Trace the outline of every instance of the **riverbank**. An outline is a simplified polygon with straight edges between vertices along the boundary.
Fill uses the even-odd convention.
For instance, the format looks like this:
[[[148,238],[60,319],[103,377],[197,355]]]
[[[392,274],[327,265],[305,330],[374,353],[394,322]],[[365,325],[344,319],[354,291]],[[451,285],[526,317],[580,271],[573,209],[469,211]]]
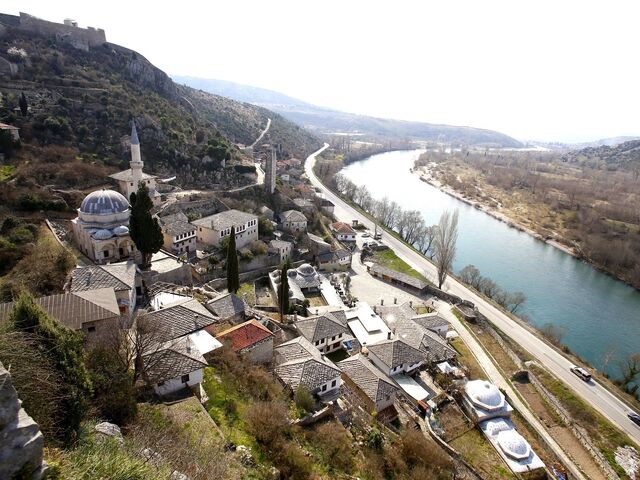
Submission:
[[[548,238],[532,229],[527,227],[516,221],[507,215],[488,205],[467,198],[449,186],[442,183],[433,177],[428,167],[419,167],[411,169],[412,173],[417,174],[420,180],[461,201],[487,214],[510,227],[528,234],[534,238],[563,252],[576,258],[581,258],[574,248],[554,239]]]

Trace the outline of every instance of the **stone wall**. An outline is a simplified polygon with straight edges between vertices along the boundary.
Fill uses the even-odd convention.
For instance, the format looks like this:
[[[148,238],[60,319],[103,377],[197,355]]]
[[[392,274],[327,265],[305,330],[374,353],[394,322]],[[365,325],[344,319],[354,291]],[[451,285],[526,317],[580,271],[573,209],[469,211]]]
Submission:
[[[97,29],[90,27],[86,28],[81,28],[74,26],[42,20],[22,12],[21,11],[19,29],[43,35],[55,36],[58,39],[69,43],[75,47],[84,50],[89,50],[89,48],[99,46],[107,42],[104,29]]]
[[[11,479],[19,472],[20,478],[29,479],[40,479],[44,471],[43,456],[44,439],[38,425],[21,407],[21,403],[11,382],[11,375],[0,362],[0,479]]]

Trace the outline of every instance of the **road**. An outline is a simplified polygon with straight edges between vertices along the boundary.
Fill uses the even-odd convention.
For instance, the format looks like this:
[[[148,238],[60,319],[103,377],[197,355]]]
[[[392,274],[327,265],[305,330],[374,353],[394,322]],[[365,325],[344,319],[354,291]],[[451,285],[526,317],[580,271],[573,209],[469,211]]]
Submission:
[[[585,383],[568,370],[572,363],[558,351],[543,341],[526,327],[513,319],[471,290],[452,278],[448,278],[444,286],[446,291],[473,302],[487,319],[536,359],[543,366],[571,388],[579,396],[631,438],[640,446],[640,428],[627,417],[630,408],[604,387],[596,382]],[[373,231],[375,223],[353,208],[324,186],[312,171],[317,156],[330,146],[326,142],[323,147],[309,156],[305,163],[305,171],[312,184],[321,190],[325,198],[335,204],[335,217],[346,222],[356,219]],[[437,273],[436,267],[428,260],[391,235],[383,234],[383,241],[404,261],[436,283]]]
[[[268,118],[267,124],[265,128],[258,137],[249,147],[249,148],[253,148],[264,136],[268,131],[270,128],[271,122],[271,118]]]

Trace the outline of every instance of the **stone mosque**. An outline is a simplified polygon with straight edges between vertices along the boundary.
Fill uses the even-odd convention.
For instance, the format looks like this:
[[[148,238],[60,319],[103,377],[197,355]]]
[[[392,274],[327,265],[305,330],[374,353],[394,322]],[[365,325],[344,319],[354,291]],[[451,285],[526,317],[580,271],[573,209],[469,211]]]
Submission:
[[[129,200],[132,192],[137,191],[139,182],[146,182],[152,200],[155,206],[161,202],[160,195],[156,189],[156,177],[142,172],[143,163],[141,159],[139,142],[135,125],[133,123],[131,138],[131,169],[109,176],[118,182],[121,193],[108,189],[97,190],[86,196],[78,210],[78,217],[72,220],[72,231],[76,244],[83,253],[97,263],[111,263],[134,257],[135,245],[130,237],[129,230],[130,207]]]

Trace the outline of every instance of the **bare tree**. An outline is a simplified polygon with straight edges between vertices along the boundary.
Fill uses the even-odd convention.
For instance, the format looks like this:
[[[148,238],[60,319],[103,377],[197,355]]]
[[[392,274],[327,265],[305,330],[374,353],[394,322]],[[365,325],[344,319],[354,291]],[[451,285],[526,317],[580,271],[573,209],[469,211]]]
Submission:
[[[545,323],[540,329],[541,333],[552,343],[557,346],[561,345],[561,342],[567,332],[565,327],[555,325],[551,323]]]
[[[624,361],[619,364],[620,372],[622,376],[621,383],[622,387],[630,394],[634,395],[640,386],[637,382],[637,378],[640,373],[640,353],[632,353]]]
[[[448,273],[451,269],[455,255],[458,230],[458,209],[452,213],[448,211],[444,211],[441,216],[435,238],[435,260],[438,271],[438,287],[441,288],[446,278]]]
[[[513,293],[508,296],[507,304],[511,307],[509,307],[511,313],[515,313],[519,306],[521,306],[526,300],[526,295],[522,292],[518,291]]]
[[[417,248],[425,255],[427,255],[431,258],[433,258],[434,252],[434,242],[436,234],[437,229],[437,225],[430,226],[425,226],[423,227],[417,240]]]

